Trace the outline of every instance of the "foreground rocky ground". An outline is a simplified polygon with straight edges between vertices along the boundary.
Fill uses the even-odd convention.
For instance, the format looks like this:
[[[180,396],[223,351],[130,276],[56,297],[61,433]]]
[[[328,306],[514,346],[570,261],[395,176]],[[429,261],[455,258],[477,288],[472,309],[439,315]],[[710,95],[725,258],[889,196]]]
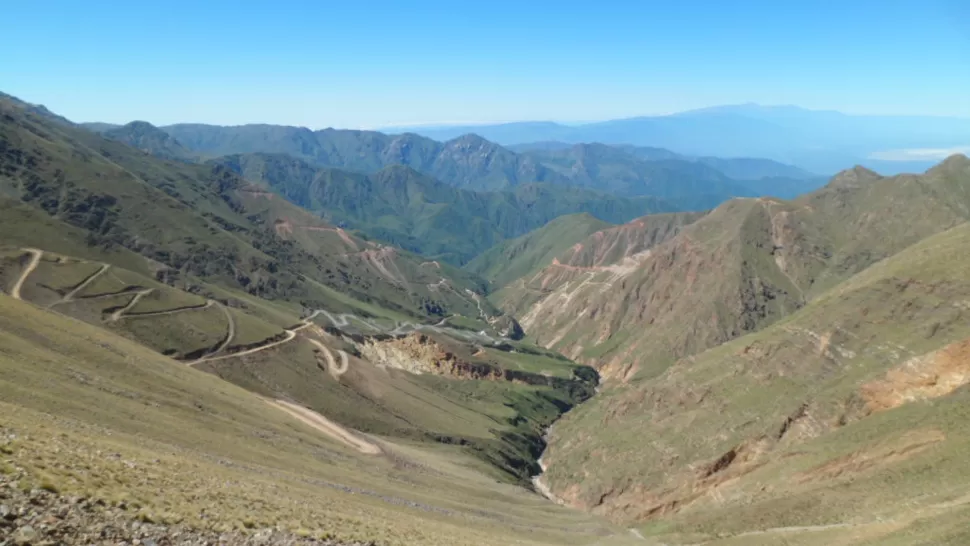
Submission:
[[[308,538],[272,529],[254,530],[245,533],[237,531],[225,532],[193,529],[183,525],[161,525],[133,511],[123,503],[111,504],[99,499],[63,495],[44,489],[21,487],[21,480],[26,476],[18,470],[9,475],[0,475],[0,546],[111,545],[154,546],[185,545],[307,545],[330,546],[369,546],[361,542],[348,543]]]

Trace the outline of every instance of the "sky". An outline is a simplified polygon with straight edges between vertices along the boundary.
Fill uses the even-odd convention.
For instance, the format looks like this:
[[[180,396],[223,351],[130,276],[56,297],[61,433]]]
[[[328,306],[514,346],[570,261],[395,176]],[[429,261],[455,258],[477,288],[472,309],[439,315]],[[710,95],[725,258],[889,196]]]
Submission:
[[[970,117],[970,0],[657,1],[649,0],[548,1],[542,0],[435,1],[321,0],[314,1],[170,0],[165,2],[29,0],[6,3],[0,43],[0,91],[43,105],[75,121],[127,122],[137,118],[156,124],[199,122],[229,125],[260,122],[311,127],[368,128],[424,124],[489,123],[523,120],[588,121],[668,113],[707,106],[738,103],[785,104],[863,114],[919,114]]]

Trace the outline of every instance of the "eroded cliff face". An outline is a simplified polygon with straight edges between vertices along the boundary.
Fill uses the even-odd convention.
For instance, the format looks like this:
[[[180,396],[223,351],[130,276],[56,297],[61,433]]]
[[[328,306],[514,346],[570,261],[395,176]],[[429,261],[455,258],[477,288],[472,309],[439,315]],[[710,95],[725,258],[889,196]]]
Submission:
[[[502,370],[461,358],[428,335],[421,333],[413,333],[404,336],[381,339],[375,338],[366,338],[356,344],[364,358],[378,366],[403,370],[415,374],[430,374],[446,376],[461,379],[488,379],[495,380],[501,377]]]
[[[593,235],[531,278],[508,291],[508,300],[530,302],[527,309],[519,309],[522,327],[543,346],[555,349],[572,359],[597,368],[606,380],[624,382],[639,374],[655,376],[679,358],[704,350],[769,324],[804,304],[801,290],[775,265],[772,216],[771,204],[760,200],[734,200],[690,224],[691,216],[664,215],[656,219],[643,219]]]
[[[403,336],[361,337],[353,341],[363,357],[379,367],[398,369],[411,373],[437,375],[459,380],[505,381],[530,385],[548,386],[562,390],[578,401],[585,400],[593,394],[599,378],[593,370],[583,367],[576,370],[571,379],[505,368],[485,359],[481,349],[469,354],[460,354],[458,348],[451,348],[427,334],[414,332]]]

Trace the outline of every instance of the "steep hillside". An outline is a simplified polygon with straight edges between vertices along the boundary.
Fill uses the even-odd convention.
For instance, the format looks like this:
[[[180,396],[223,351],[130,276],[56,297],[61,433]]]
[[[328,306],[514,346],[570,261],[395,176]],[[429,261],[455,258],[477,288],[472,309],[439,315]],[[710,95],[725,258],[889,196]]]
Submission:
[[[293,400],[356,430],[419,441],[465,445],[470,452],[490,463],[506,478],[523,482],[537,471],[535,460],[542,446],[541,430],[564,410],[589,397],[596,382],[595,373],[532,347],[502,338],[503,325],[484,316],[465,318],[463,323],[477,327],[472,331],[441,322],[434,326],[342,313],[325,308],[307,312],[299,306],[261,300],[189,279],[178,287],[169,286],[140,273],[100,261],[69,256],[37,248],[4,248],[0,252],[0,287],[14,299],[26,300],[121,335],[194,368],[212,372],[263,396]],[[463,416],[465,425],[448,424],[429,409],[444,405]],[[489,417],[501,417],[495,408],[518,408],[509,426],[499,425]],[[463,396],[474,394],[478,403],[470,408],[463,403]],[[376,371],[375,367],[410,372],[390,375]],[[423,380],[410,374],[443,376],[436,380]],[[454,380],[471,381],[467,386],[453,385]],[[379,404],[370,397],[382,391]]]
[[[565,502],[624,521],[646,521],[641,532],[664,543],[771,544],[963,544],[970,505],[966,492],[970,480],[961,461],[970,444],[967,414],[970,374],[970,275],[970,224],[965,223],[919,242],[824,291],[796,313],[762,330],[680,360],[652,377],[633,377],[627,385],[610,390],[556,424],[544,459],[546,484]]]
[[[649,375],[657,373],[679,356],[711,347],[784,316],[801,305],[800,295],[784,275],[769,268],[770,259],[757,255],[758,248],[771,248],[770,220],[759,200],[733,200],[693,223],[691,216],[671,215],[628,224],[624,230],[614,229],[571,252],[565,257],[581,266],[557,260],[521,285],[512,284],[499,295],[507,309],[516,310],[524,329],[540,343],[584,362],[597,363],[609,378],[624,379],[637,372]],[[630,254],[609,251],[616,242],[628,242]],[[622,256],[618,261],[599,261],[599,256]]]
[[[609,256],[604,260],[586,259],[574,265],[568,254],[532,277],[516,281],[492,298],[520,318],[524,329],[545,345],[598,367],[610,377],[628,379],[638,372],[652,377],[676,360],[768,325],[798,308],[844,279],[928,236],[970,219],[970,196],[967,189],[970,170],[966,157],[956,156],[925,174],[883,178],[861,167],[839,174],[823,189],[792,202],[769,199],[733,200],[679,231],[662,231],[673,238],[646,238],[651,243],[620,252],[609,237],[582,245],[585,254]],[[649,222],[633,231],[652,229]]]
[[[547,264],[570,247],[593,233],[607,228],[611,225],[585,213],[562,216],[525,235],[499,244],[483,253],[467,264],[464,269],[474,273],[489,281],[493,289],[498,289],[517,279],[531,274]]]
[[[523,341],[516,321],[500,315],[478,292],[482,281],[465,272],[355,237],[222,167],[163,161],[115,141],[37,116],[8,100],[0,118],[0,337],[0,397],[2,536],[9,530],[19,542],[83,543],[98,540],[176,543],[184,540],[260,544],[584,544],[618,532],[595,519],[559,509],[523,488],[537,472],[547,426],[593,394],[599,379],[595,371]]]
[[[0,193],[29,205],[41,214],[85,232],[84,247],[123,248],[155,261],[155,275],[165,278],[191,275],[259,297],[348,310],[368,301],[399,314],[428,317],[460,313],[477,315],[479,304],[465,291],[480,288],[464,274],[449,280],[440,269],[421,265],[426,261],[406,253],[357,240],[281,199],[269,206],[273,196],[225,168],[160,160],[115,141],[35,115],[16,101],[0,99]],[[29,223],[15,224],[2,220],[24,246],[43,246],[44,241]],[[457,290],[442,291],[435,288],[443,281]],[[409,279],[398,273],[403,270],[422,273]],[[350,298],[336,297],[334,293],[347,294]]]
[[[532,184],[519,186],[510,192],[481,193],[455,188],[403,166],[392,166],[371,175],[314,167],[300,160],[284,155],[250,154],[223,157],[212,163],[228,167],[248,179],[260,182],[294,203],[322,215],[332,223],[360,229],[373,237],[431,257],[460,265],[497,243],[526,233],[561,215],[579,212],[587,212],[605,221],[622,222],[649,212],[669,210],[670,206],[659,200],[647,197],[624,199],[575,188]]]
[[[348,430],[286,395],[286,373],[276,389],[252,392],[101,329],[0,293],[0,497],[4,513],[0,536],[24,544],[158,543],[380,545],[586,544],[617,532],[593,518],[554,506],[529,491],[501,482],[462,447],[443,445],[433,448],[412,440],[401,440]],[[383,411],[400,411],[402,400],[432,416],[447,408],[449,419],[436,419],[440,427],[465,428],[490,437],[487,427],[515,414],[500,404],[454,402],[430,389],[431,381],[402,381],[403,395],[370,393],[392,404]],[[350,374],[389,378],[408,374],[382,371],[354,358]],[[355,392],[331,377],[330,393]],[[306,339],[292,343],[313,358]],[[315,368],[318,384],[331,376]],[[493,418],[478,412],[492,406]],[[467,391],[474,382],[455,382]],[[390,385],[377,382],[373,389],[389,389]]]

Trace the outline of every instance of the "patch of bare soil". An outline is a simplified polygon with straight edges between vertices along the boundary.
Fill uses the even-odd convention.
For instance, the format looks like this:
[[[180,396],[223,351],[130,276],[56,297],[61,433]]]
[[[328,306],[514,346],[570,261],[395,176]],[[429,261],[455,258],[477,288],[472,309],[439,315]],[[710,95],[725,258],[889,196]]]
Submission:
[[[884,378],[864,384],[860,389],[860,395],[865,400],[867,409],[873,412],[888,410],[910,402],[944,396],[965,385],[970,382],[970,339],[966,339],[947,346],[937,351],[916,357],[889,371]]]

